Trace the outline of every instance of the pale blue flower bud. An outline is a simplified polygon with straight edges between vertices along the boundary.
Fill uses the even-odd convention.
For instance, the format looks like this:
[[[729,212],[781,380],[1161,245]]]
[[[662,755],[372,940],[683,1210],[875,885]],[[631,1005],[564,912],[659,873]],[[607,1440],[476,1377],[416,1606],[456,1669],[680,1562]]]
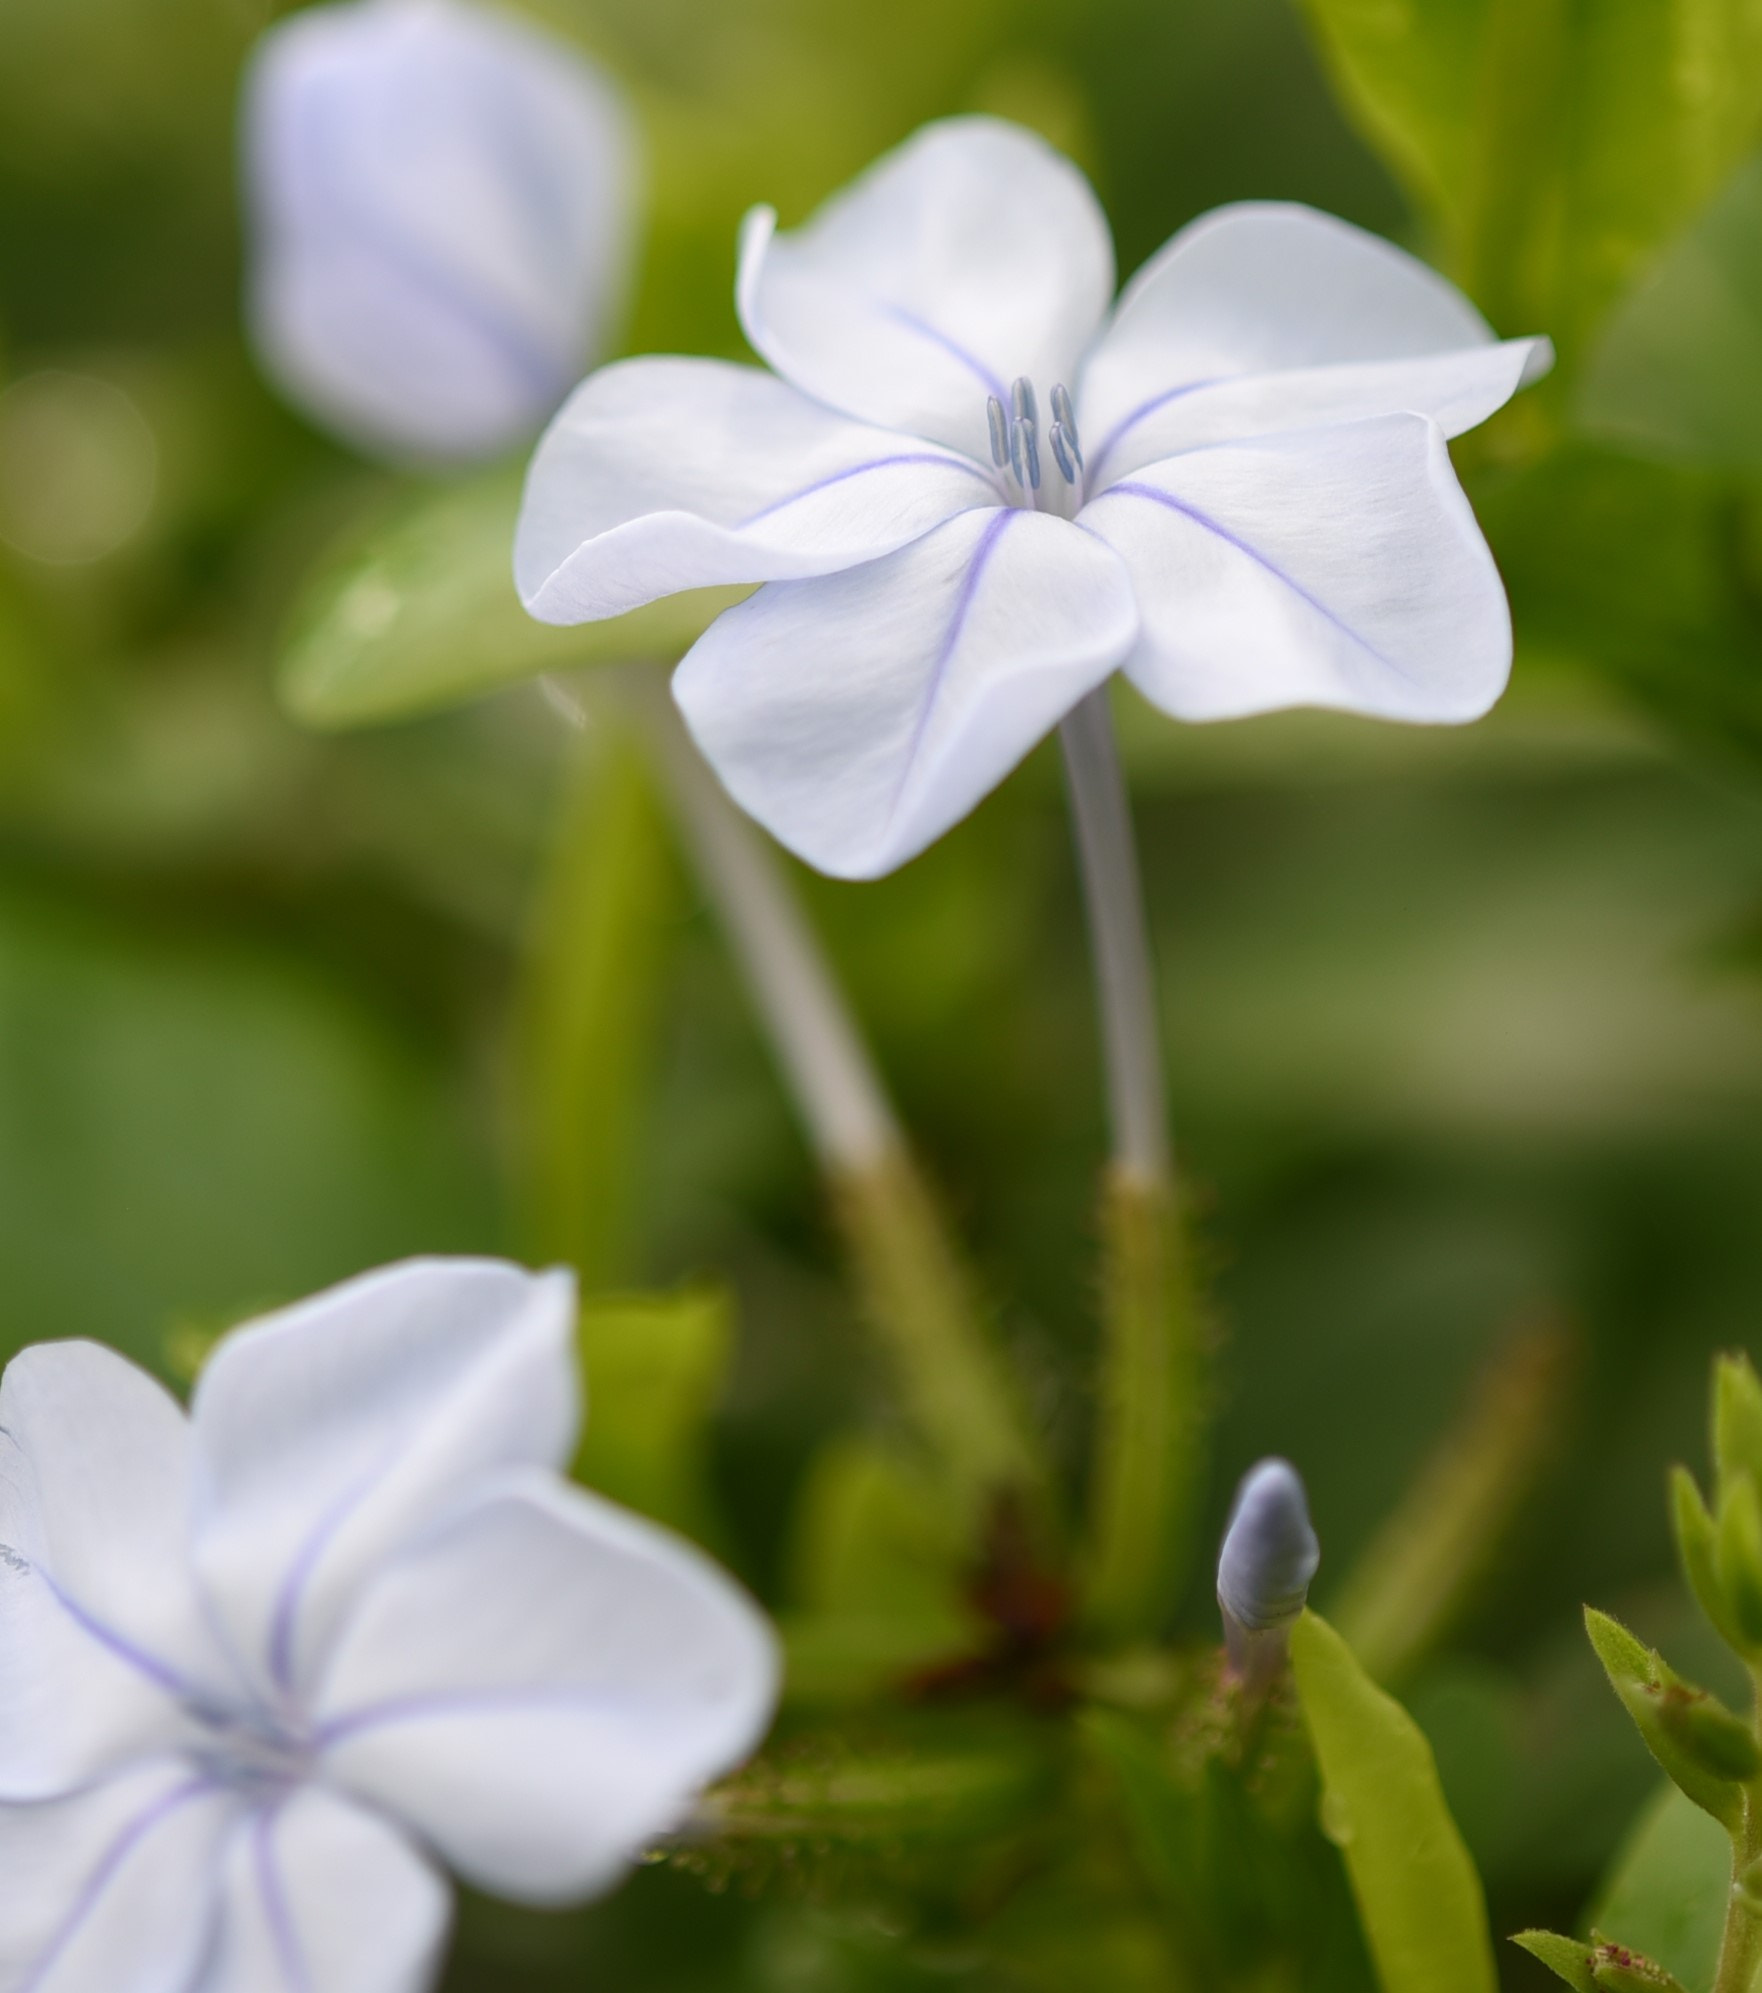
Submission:
[[[1240,1484],[1220,1555],[1216,1586],[1232,1660],[1241,1671],[1256,1673],[1252,1658],[1272,1635],[1282,1656],[1284,1632],[1302,1611],[1320,1559],[1319,1545],[1308,1514],[1304,1487],[1295,1469],[1284,1459],[1269,1458],[1256,1465]]]
[[[602,347],[628,287],[636,178],[631,124],[616,90],[579,52],[514,15],[453,0],[353,0],[294,13],[262,37],[245,87],[243,144],[251,234],[250,318],[260,358],[280,388],[315,419],[362,448],[400,458],[465,459],[502,452],[538,428]]]

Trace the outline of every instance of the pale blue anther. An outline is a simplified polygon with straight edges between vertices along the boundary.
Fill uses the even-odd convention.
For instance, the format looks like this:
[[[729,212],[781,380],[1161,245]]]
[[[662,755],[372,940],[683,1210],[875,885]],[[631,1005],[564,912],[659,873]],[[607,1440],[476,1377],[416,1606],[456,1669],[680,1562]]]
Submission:
[[[1080,469],[1082,461],[1078,429],[1069,392],[1061,382],[1051,389],[1051,406],[1054,422],[1061,427],[1070,450]]]
[[[1077,486],[1081,473],[1081,459],[1072,446],[1068,433],[1063,423],[1055,421],[1049,433],[1049,444],[1059,470],[1068,485]]]
[[[1032,416],[1018,416],[1012,426],[1010,442],[1011,462],[1017,483],[1025,490],[1038,490],[1041,482],[1041,473],[1036,426]]]
[[[1018,420],[1023,419],[1037,424],[1038,412],[1035,391],[1028,377],[1018,377],[1012,385],[1011,400],[1013,414]]]
[[[1009,418],[1002,402],[997,396],[990,396],[987,405],[991,454],[995,466],[1002,469],[1010,462]]]

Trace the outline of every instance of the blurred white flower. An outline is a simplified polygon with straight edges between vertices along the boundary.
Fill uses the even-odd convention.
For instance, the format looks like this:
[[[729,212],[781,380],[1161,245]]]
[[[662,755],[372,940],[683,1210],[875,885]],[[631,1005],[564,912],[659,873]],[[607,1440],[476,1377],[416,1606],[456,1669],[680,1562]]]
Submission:
[[[748,339],[776,372],[684,359],[630,360],[588,379],[557,417],[534,458],[516,550],[517,582],[532,614],[558,624],[611,616],[666,593],[714,583],[771,583],[714,622],[680,667],[674,690],[694,735],[736,799],[789,847],[828,873],[870,877],[900,865],[958,820],[1069,710],[1119,666],[1167,713],[1195,721],[1312,704],[1425,722],[1476,718],[1504,688],[1512,645],[1504,592],[1444,447],[1549,364],[1546,340],[1497,341],[1473,307],[1433,271],[1381,240],[1301,206],[1251,203],[1218,210],[1182,231],[1140,271],[1110,313],[1115,267],[1105,218],[1079,172],[1027,131],[972,117],[929,126],[789,235],[761,208],[743,227],[737,302]]]
[[[387,1993],[425,1984],[446,1933],[449,1897],[435,1858],[484,1888],[532,1902],[560,1901],[606,1886],[651,1837],[680,1821],[698,1787],[747,1753],[769,1719],[777,1664],[760,1614],[712,1564],[675,1538],[561,1481],[577,1423],[571,1281],[492,1262],[430,1260],[379,1271],[234,1333],[221,1343],[197,1385],[191,1415],[121,1356],[86,1342],[38,1345],[13,1360],[0,1384],[0,1987],[11,1993]]]
[[[291,14],[262,37],[246,82],[243,141],[249,212],[250,316],[261,361],[287,395],[322,423],[371,452],[439,460],[489,456],[533,434],[600,349],[626,293],[634,238],[634,144],[630,121],[614,86],[576,50],[509,13],[456,0],[348,0]]]

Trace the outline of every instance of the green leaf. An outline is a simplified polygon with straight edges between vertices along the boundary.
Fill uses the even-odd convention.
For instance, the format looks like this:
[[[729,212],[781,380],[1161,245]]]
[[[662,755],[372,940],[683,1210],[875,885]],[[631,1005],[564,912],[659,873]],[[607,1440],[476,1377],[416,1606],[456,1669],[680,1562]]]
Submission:
[[[1544,1930],[1529,1930],[1515,1934],[1512,1941],[1540,1961],[1578,1993],[1598,1993],[1591,1970],[1592,1947],[1579,1941]]]
[[[1591,358],[1578,403],[1586,427],[1635,447],[1689,461],[1762,474],[1762,158],[1740,167],[1713,202],[1646,272],[1616,308]]]
[[[1594,1903],[1590,1923],[1657,1960],[1689,1988],[1711,1986],[1724,1928],[1732,1862],[1730,1839],[1718,1823],[1671,1785],[1665,1785],[1644,1808],[1621,1843]]]
[[[178,922],[131,921],[7,884],[0,904],[0,1359],[27,1341],[83,1335],[113,1344],[148,1366],[175,1373],[215,1330],[410,1252],[495,1250],[491,1179],[450,1073],[345,980],[318,967],[308,954]]]
[[[587,1389],[587,1423],[574,1470],[581,1482],[651,1517],[703,1540],[715,1536],[707,1479],[707,1428],[726,1381],[733,1348],[733,1307],[722,1289],[690,1288],[676,1294],[592,1297],[582,1303],[578,1339]]]
[[[1436,224],[1451,268],[1504,330],[1550,330],[1570,353],[1654,250],[1683,227],[1755,141],[1762,98],[1762,15],[1745,0],[1599,0],[1596,6],[1569,6],[1566,0],[1305,0],[1306,11],[1349,111]]]
[[[1715,1463],[1721,1483],[1743,1473],[1762,1484],[1762,1384],[1747,1355],[1740,1352],[1722,1355],[1715,1364],[1713,1395],[1713,1438]]]
[[[569,666],[679,657],[716,615],[748,591],[735,589],[701,590],[679,595],[605,621],[557,629],[526,616],[514,591],[510,556],[519,497],[518,477],[502,471],[420,494],[364,539],[354,535],[315,575],[296,607],[280,663],[280,694],[294,716],[312,727],[345,728],[407,716],[453,704],[522,679]]]
[[[1748,1647],[1762,1646],[1762,1502],[1756,1482],[1748,1472],[1736,1472],[1724,1477],[1717,1513],[1717,1566],[1720,1588],[1734,1625]]]
[[[1424,208],[1459,226],[1470,182],[1475,146],[1474,91],[1464,83],[1477,73],[1485,32],[1487,0],[1303,0],[1303,6],[1337,88],[1355,121]]]
[[[1678,1465],[1672,1469],[1670,1483],[1673,1530],[1685,1576],[1704,1613],[1723,1639],[1741,1653],[1751,1652],[1726,1600],[1718,1570],[1716,1525],[1688,1468]]]
[[[637,1262],[636,1155],[664,1013],[660,987],[676,933],[674,870],[664,821],[641,748],[608,714],[583,745],[526,952],[514,1037],[517,1166],[522,1182],[521,1212],[529,1258],[571,1263],[589,1290],[629,1279]]]
[[[1609,1616],[1587,1607],[1584,1617],[1588,1636],[1615,1691],[1659,1765],[1693,1801],[1730,1828],[1741,1816],[1742,1798],[1737,1781],[1753,1776],[1758,1764],[1756,1741],[1746,1726],[1712,1696],[1677,1675],[1662,1658]]]
[[[792,1594],[799,1608],[785,1620],[789,1694],[797,1703],[856,1700],[879,1691],[919,1667],[975,1649],[978,1630],[963,1602],[971,1557],[959,1516],[927,1473],[895,1448],[852,1435],[834,1439],[815,1457],[797,1506],[798,1532],[790,1560]]]
[[[1336,1631],[1308,1610],[1292,1631],[1292,1662],[1300,1704],[1323,1776],[1323,1827],[1342,1850],[1384,1993],[1491,1993],[1497,1984],[1481,1882],[1447,1808],[1430,1747],[1410,1716],[1367,1675]]]

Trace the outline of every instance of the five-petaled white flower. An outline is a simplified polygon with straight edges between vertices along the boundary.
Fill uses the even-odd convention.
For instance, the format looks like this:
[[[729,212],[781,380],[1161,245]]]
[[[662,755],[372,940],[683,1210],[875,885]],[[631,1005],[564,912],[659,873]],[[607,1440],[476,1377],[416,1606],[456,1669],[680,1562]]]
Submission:
[[[533,1902],[564,1900],[608,1884],[648,1839],[679,1822],[699,1785],[740,1759],[762,1732],[774,1699],[774,1644],[756,1608],[705,1559],[672,1536],[560,1480],[577,1422],[571,1280],[486,1261],[422,1261],[371,1274],[226,1337],[198,1380],[191,1415],[121,1356],[88,1342],[40,1345],[15,1358],[0,1384],[0,1986],[8,1993],[406,1993],[430,1976],[449,1921],[437,1857],[482,1887]]]
[[[293,13],[264,34],[251,63],[244,99],[244,160],[250,211],[250,315],[259,355],[284,392],[319,420],[370,451],[440,460],[488,455],[532,436],[598,351],[625,292],[633,243],[634,141],[618,92],[578,51],[512,14],[455,0],[348,0]]]
[[[1512,648],[1507,607],[1491,558],[1452,470],[1444,439],[1480,422],[1549,362],[1545,340],[1498,342],[1468,302],[1430,269],[1375,237],[1298,205],[1223,208],[1182,231],[1138,273],[1109,315],[1115,269],[1106,221],[1082,175],[1034,136],[988,118],[932,124],[789,235],[761,208],[744,224],[737,297],[746,337],[775,371],[658,357],[615,364],[585,382],[557,417],[534,458],[516,549],[516,581],[531,613],[560,624],[612,616],[662,595],[707,584],[770,583],[715,621],[681,664],[674,691],[693,734],[737,801],[806,860],[835,875],[874,876],[901,864],[955,823],[1079,700],[1120,667],[1152,702],[1183,720],[1217,719],[1305,703],[1428,722],[1476,718],[1503,689]]]

